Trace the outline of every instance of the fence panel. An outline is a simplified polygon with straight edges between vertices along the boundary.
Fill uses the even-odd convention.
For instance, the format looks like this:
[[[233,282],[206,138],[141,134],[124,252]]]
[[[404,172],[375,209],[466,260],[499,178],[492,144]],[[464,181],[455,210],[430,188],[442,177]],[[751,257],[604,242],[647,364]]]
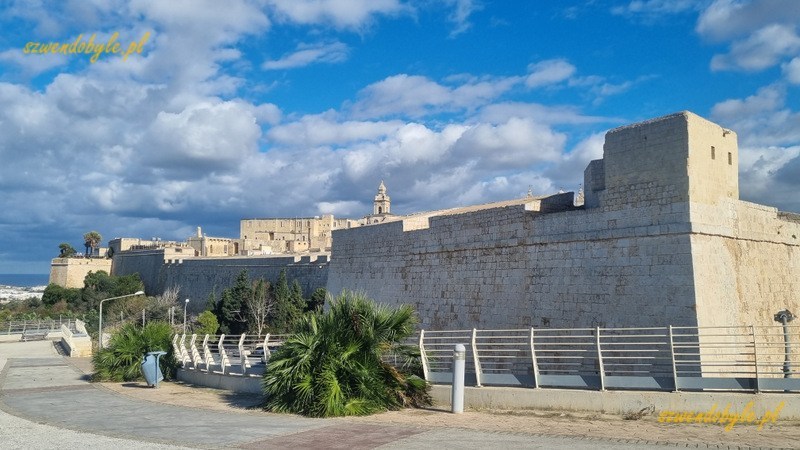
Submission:
[[[452,379],[452,352],[456,343],[464,344],[467,349],[467,385],[482,385],[593,389],[686,390],[773,391],[800,391],[800,326],[777,326],[597,328],[480,330],[422,330],[419,343],[428,382],[449,384]]]

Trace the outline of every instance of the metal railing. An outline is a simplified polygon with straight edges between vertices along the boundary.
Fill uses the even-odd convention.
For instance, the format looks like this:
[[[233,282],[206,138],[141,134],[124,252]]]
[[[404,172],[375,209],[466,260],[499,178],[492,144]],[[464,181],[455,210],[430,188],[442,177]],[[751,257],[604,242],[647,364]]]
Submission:
[[[255,335],[207,335],[199,336],[195,334],[189,335],[175,334],[173,338],[172,345],[177,359],[183,368],[221,374],[249,376],[261,376],[272,352],[283,343],[286,336],[277,334]]]
[[[452,379],[451,361],[454,344],[465,344],[467,365],[466,383],[477,386],[483,385],[595,389],[689,390],[780,391],[800,390],[800,353],[786,345],[782,326],[605,328],[477,330],[421,331],[418,339],[425,378],[430,382],[449,384]],[[800,342],[800,326],[789,326],[787,335],[791,341]]]
[[[497,330],[421,330],[415,340],[426,380],[433,383],[448,384],[452,382],[452,357],[455,344],[464,344],[466,348],[466,384],[477,386],[512,386],[536,388],[619,389],[679,391],[721,390],[732,391],[800,391],[800,351],[785,344],[783,326],[699,327],[593,328],[549,329],[532,328]],[[272,351],[281,345],[286,335],[220,336],[176,335],[173,340],[176,356],[185,368],[207,372],[238,375],[261,375]],[[789,341],[800,343],[800,326],[786,326]]]
[[[62,325],[66,326],[71,330],[75,331],[75,319],[62,319],[45,319],[39,320],[17,321],[4,322],[0,323],[0,335],[23,334],[33,332],[53,332],[61,330]]]

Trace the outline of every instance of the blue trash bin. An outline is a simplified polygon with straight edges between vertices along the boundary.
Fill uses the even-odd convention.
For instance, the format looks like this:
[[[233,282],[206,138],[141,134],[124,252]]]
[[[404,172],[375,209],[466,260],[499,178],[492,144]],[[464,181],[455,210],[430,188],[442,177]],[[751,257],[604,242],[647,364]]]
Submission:
[[[158,382],[163,380],[164,378],[159,365],[159,360],[161,356],[166,355],[167,352],[161,351],[156,351],[154,352],[148,352],[143,358],[141,365],[141,369],[147,384],[152,387],[158,387]]]

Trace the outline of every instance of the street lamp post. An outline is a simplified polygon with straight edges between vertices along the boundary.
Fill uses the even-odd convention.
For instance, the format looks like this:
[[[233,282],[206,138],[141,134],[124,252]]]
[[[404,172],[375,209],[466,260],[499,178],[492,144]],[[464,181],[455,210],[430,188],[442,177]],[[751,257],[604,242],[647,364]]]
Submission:
[[[188,298],[186,299],[185,300],[184,312],[183,327],[183,333],[185,336],[186,332],[186,327],[187,309],[189,301],[189,298]]]
[[[103,348],[103,336],[102,332],[103,326],[103,303],[107,301],[123,298],[141,295],[144,295],[144,291],[137,291],[136,293],[115,297],[105,299],[100,301],[99,316],[99,344],[98,348],[101,349]]]
[[[784,355],[784,362],[783,366],[784,378],[790,378],[792,373],[790,360],[791,350],[791,345],[789,333],[787,326],[788,326],[788,322],[794,321],[795,317],[789,310],[784,310],[774,314],[774,320],[778,322],[782,323],[784,336],[784,344],[785,348]]]

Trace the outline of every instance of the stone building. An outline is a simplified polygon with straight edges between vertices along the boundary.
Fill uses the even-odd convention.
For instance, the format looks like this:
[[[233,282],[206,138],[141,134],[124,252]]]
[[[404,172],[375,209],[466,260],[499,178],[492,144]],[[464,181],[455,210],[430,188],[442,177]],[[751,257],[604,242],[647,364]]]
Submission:
[[[692,326],[771,325],[778,310],[800,311],[800,215],[739,200],[737,135],[688,111],[608,131],[602,160],[592,161],[584,172],[585,205],[575,207],[570,193],[401,217],[394,222],[335,231],[327,287],[329,291],[360,290],[381,303],[414,305],[419,314],[422,327],[435,329],[557,327],[636,327],[678,325]]]
[[[324,215],[320,217],[296,218],[243,219],[240,223],[240,242],[244,253],[250,255],[276,254],[330,251],[332,230],[358,226],[358,221],[350,219],[337,219],[332,215]]]
[[[195,256],[210,257],[225,257],[238,255],[239,251],[239,242],[231,238],[209,237],[202,233],[201,227],[197,227],[196,235],[187,239],[186,244],[195,250]]]
[[[393,220],[395,216],[391,214],[391,203],[385,184],[381,181],[377,194],[374,199],[373,213],[361,219],[336,218],[332,215],[326,215],[302,218],[263,218],[243,219],[240,223],[240,242],[243,254],[250,255],[288,254],[314,252],[329,252],[332,244],[332,234],[334,230],[346,229]]]

